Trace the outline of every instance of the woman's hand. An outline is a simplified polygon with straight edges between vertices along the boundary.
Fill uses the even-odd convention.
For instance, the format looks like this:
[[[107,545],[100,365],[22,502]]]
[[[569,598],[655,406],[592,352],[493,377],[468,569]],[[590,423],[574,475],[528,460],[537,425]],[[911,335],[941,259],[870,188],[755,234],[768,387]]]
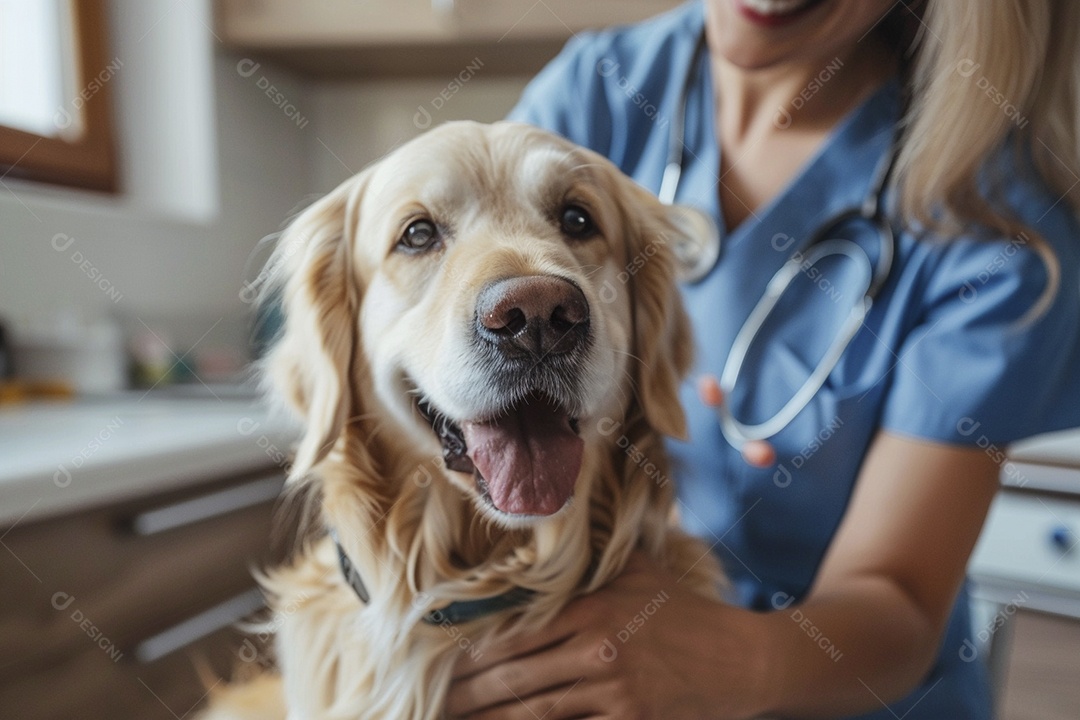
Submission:
[[[776,463],[776,453],[771,444],[763,440],[749,440],[742,444],[740,451],[745,462],[754,467],[763,468],[770,467]],[[717,378],[712,375],[704,375],[698,379],[698,391],[699,399],[707,406],[714,409],[720,408],[724,401],[724,394]]]
[[[867,713],[908,694],[925,677],[935,658],[972,548],[997,487],[997,462],[982,450],[917,440],[879,431],[869,450],[847,510],[807,596],[795,608],[782,605],[784,612],[754,613],[702,598],[679,584],[679,579],[642,556],[634,556],[623,574],[601,590],[573,601],[543,632],[497,647],[485,647],[476,663],[462,657],[446,705],[452,716],[488,720],[564,720],[590,718],[689,720],[747,718],[765,714],[789,717],[833,717]],[[707,379],[701,386],[702,400],[714,406],[723,400],[715,381]],[[753,459],[767,465],[767,448],[758,447]],[[820,641],[824,636],[836,652],[825,652]]]
[[[482,647],[478,661],[462,656],[446,705],[451,717],[481,720],[556,720],[574,718],[595,718],[689,720],[753,717],[766,679],[765,633],[760,631],[760,616],[701,597],[678,583],[680,579],[641,554],[633,555],[623,574],[599,591],[572,601],[545,631],[498,646]]]

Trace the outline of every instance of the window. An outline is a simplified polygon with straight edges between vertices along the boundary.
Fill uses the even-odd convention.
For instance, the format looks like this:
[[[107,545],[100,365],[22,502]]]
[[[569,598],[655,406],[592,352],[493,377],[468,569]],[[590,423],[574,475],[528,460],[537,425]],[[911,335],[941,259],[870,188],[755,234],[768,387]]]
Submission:
[[[110,192],[116,190],[116,164],[112,136],[109,82],[123,66],[119,58],[110,58],[107,50],[104,0],[0,0],[0,176],[21,178]]]

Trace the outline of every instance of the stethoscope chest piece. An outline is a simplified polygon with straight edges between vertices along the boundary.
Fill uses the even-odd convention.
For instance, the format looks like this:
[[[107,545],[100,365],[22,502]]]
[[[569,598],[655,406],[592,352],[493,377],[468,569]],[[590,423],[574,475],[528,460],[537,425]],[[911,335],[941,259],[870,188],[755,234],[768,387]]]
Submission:
[[[721,242],[719,230],[714,220],[707,214],[689,206],[676,205],[670,208],[669,218],[679,231],[671,247],[678,263],[678,280],[688,283],[695,283],[705,278],[718,262],[721,250]]]

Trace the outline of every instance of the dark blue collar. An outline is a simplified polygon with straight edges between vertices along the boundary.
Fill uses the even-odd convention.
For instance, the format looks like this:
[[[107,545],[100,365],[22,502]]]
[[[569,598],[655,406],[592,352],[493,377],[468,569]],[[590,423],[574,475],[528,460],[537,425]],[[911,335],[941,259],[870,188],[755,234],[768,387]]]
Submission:
[[[442,608],[433,610],[425,614],[422,619],[431,625],[457,624],[471,621],[524,603],[532,597],[533,591],[524,588],[514,587],[506,592],[495,596],[473,600],[457,601]],[[336,548],[341,570],[347,582],[362,602],[366,604],[370,601],[370,595],[360,576],[358,571],[338,541],[335,532],[330,532]]]

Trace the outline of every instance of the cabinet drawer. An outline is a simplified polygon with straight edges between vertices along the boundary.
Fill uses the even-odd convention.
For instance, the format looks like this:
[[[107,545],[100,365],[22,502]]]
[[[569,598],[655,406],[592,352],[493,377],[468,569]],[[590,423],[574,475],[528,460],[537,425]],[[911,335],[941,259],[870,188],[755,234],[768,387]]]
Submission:
[[[225,629],[203,639],[181,651],[145,665],[127,655],[116,659],[89,643],[79,651],[70,653],[49,666],[11,682],[0,682],[0,717],[24,720],[54,720],[60,718],[78,718],[82,720],[115,720],[125,718],[144,720],[173,720],[192,717],[206,690],[219,677],[227,677],[232,671],[243,672],[251,655],[239,633],[232,629]],[[207,677],[200,677],[199,666],[208,669]]]
[[[3,539],[7,549],[0,561],[0,647],[0,685],[36,672],[50,672],[90,649],[96,654],[129,654],[142,641],[252,587],[251,567],[267,563],[274,495],[266,488],[264,498],[252,494],[250,502],[222,514],[186,511],[199,510],[201,499],[253,483],[282,483],[280,477],[258,475],[203,485],[185,492],[15,527]]]
[[[999,579],[1071,592],[1080,592],[1080,501],[1032,494],[1004,491],[995,500],[969,566],[971,576]]]

